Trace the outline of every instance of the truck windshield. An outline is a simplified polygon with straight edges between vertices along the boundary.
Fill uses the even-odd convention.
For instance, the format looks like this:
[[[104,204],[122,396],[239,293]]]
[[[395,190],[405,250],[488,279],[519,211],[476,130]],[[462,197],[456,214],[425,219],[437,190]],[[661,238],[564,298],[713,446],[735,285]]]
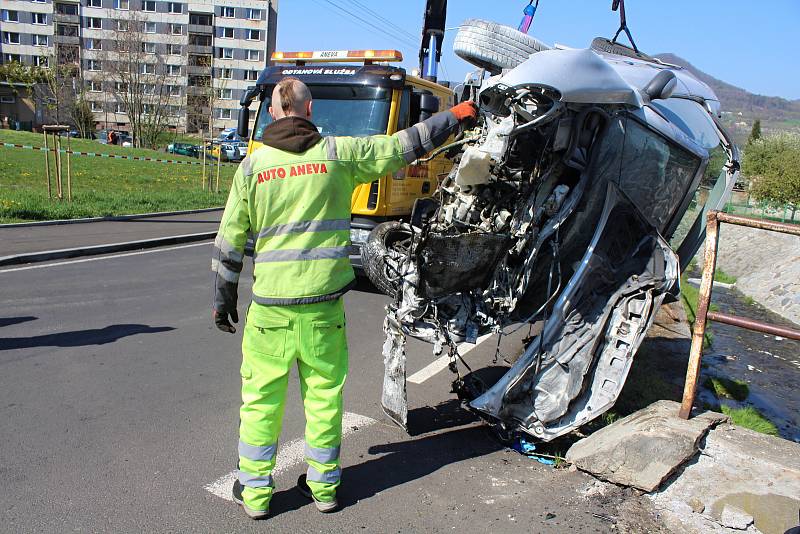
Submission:
[[[323,136],[363,136],[379,134],[386,134],[391,100],[391,90],[378,87],[347,85],[338,86],[320,85],[309,85],[313,98],[312,121]],[[272,87],[268,87],[266,91],[267,96],[261,104],[254,130],[253,139],[261,142],[264,130],[272,121],[268,109],[271,102]]]

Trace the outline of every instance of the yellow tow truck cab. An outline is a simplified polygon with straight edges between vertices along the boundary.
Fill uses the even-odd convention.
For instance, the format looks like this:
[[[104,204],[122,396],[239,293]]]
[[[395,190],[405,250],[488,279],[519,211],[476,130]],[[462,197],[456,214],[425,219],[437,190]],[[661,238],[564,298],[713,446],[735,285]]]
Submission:
[[[260,102],[248,148],[248,154],[259,148],[264,130],[273,121],[268,111],[274,86],[282,78],[291,76],[302,80],[311,90],[314,102],[313,121],[323,136],[365,136],[379,134],[393,134],[453,105],[454,93],[448,87],[410,75],[401,67],[389,66],[389,62],[402,61],[402,54],[395,50],[362,50],[354,51],[276,52],[271,57],[276,66],[265,67],[254,86],[249,89],[241,101],[238,132],[240,136],[247,137],[249,126],[249,106],[257,97]],[[352,196],[351,247],[350,259],[356,268],[361,266],[360,249],[373,227],[382,221],[409,218],[415,199],[431,196],[438,184],[446,175],[452,165],[443,154],[426,162],[410,166],[396,173],[356,188]]]

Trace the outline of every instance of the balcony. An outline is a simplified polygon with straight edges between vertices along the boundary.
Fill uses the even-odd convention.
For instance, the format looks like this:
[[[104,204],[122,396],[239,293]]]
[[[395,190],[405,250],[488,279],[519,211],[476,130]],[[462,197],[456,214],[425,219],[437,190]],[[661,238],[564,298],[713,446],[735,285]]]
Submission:
[[[57,45],[80,45],[80,39],[76,34],[75,36],[69,35],[53,35],[53,42]]]
[[[189,44],[187,47],[187,54],[210,55],[213,53],[213,46],[208,46]]]
[[[210,35],[213,35],[213,25],[208,25],[188,24],[188,33],[198,33]]]
[[[210,76],[212,71],[211,66],[191,65],[187,65],[186,68],[187,75],[191,76],[193,75]]]
[[[80,18],[77,14],[55,13],[54,12],[53,17],[54,22],[67,24],[78,25],[80,24]]]

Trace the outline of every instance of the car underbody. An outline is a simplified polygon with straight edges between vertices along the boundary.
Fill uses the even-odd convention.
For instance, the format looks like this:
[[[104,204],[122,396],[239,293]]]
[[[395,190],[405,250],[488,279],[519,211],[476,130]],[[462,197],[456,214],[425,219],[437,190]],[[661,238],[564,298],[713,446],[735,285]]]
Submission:
[[[405,341],[407,335],[432,343],[434,355],[449,354],[455,391],[468,408],[505,431],[548,441],[580,427],[611,408],[620,394],[637,350],[663,301],[678,295],[680,272],[702,242],[702,212],[721,203],[735,181],[738,167],[736,150],[714,120],[714,93],[679,69],[646,61],[633,61],[597,51],[564,49],[539,51],[521,64],[465,88],[463,96],[476,98],[482,108],[478,125],[446,148],[455,164],[432,198],[418,201],[410,221],[384,223],[373,231],[362,252],[365,270],[375,284],[395,299],[387,308],[385,324],[383,409],[394,421],[406,428]],[[458,343],[474,343],[481,333],[506,334],[510,328],[541,322],[541,333],[528,340],[523,353],[498,381],[488,385],[471,373],[462,376]],[[707,188],[702,187],[713,147],[724,148],[727,162]],[[684,125],[701,118],[703,136]]]

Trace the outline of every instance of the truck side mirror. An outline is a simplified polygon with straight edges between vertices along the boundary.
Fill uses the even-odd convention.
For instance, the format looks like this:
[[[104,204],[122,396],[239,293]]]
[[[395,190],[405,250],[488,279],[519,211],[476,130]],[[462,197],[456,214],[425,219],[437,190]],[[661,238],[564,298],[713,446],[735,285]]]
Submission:
[[[439,98],[431,94],[424,93],[420,95],[420,116],[419,118],[420,122],[425,120],[433,114],[438,112],[440,103]]]
[[[249,135],[249,109],[246,105],[239,108],[237,130],[237,135],[243,139],[247,139]]]
[[[648,96],[650,100],[663,99],[667,99],[671,97],[677,86],[677,78],[673,72],[668,70],[662,70],[652,79],[644,89],[644,93]]]

